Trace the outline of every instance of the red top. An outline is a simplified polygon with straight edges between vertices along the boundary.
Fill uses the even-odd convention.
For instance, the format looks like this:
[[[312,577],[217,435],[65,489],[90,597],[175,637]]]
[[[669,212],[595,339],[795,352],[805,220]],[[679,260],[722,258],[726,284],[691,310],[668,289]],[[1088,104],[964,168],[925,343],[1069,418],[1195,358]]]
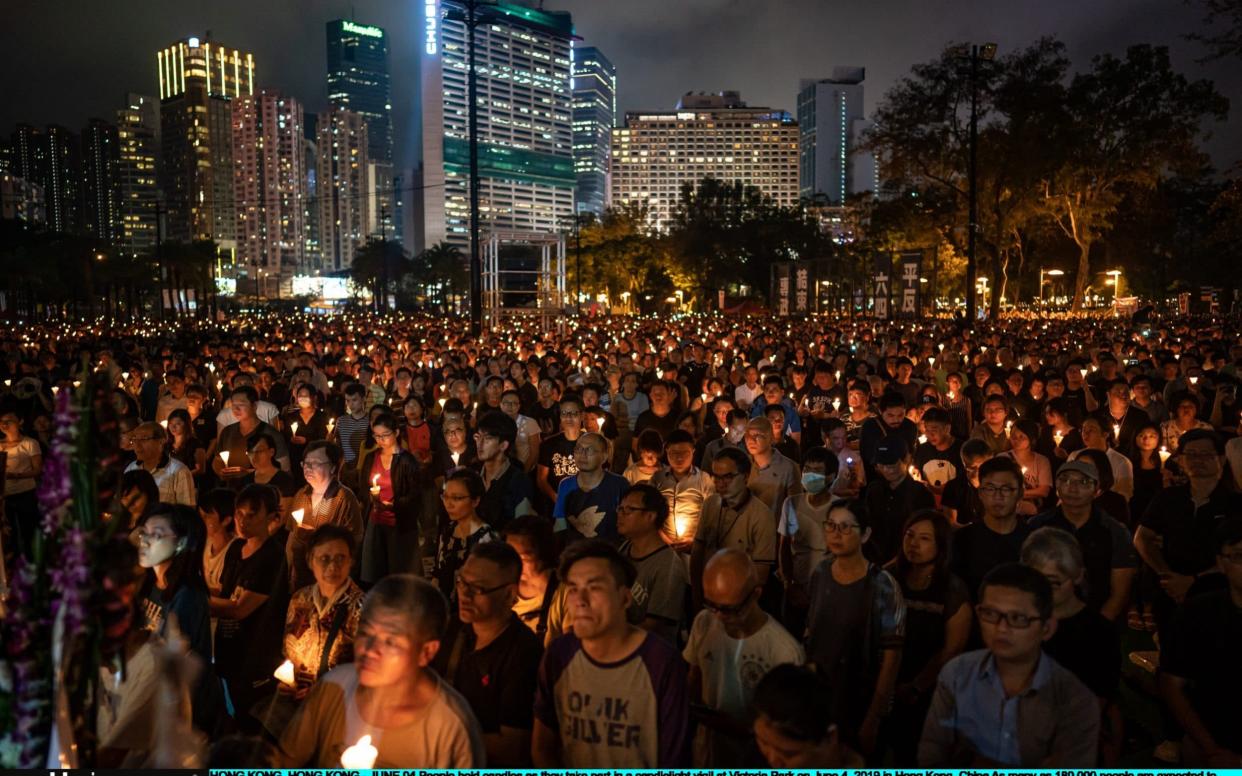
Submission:
[[[390,502],[394,500],[391,471],[383,466],[382,455],[377,452],[368,480],[370,487],[379,486],[379,501]],[[395,513],[390,505],[383,505],[376,503],[370,515],[370,520],[380,525],[390,526],[395,525]]]
[[[423,422],[419,426],[406,426],[406,440],[407,448],[421,464],[427,464],[432,460],[430,427],[427,422]]]

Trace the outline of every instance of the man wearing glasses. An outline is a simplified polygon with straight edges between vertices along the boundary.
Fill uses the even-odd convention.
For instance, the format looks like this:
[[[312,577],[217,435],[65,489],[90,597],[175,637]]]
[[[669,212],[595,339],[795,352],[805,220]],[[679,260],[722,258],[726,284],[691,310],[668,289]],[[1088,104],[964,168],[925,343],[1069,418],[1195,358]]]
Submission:
[[[455,576],[458,621],[451,623],[433,667],[466,698],[480,723],[489,766],[529,768],[534,695],[542,648],[541,640],[517,618],[511,607],[516,601],[522,562],[515,549],[503,542],[487,542],[476,544]]]
[[[703,604],[703,572],[708,558],[724,547],[741,549],[755,564],[760,585],[765,584],[776,559],[776,526],[768,506],[751,494],[746,483],[751,469],[751,460],[743,450],[731,447],[722,449],[711,462],[714,492],[704,503],[700,521],[691,550],[690,573],[695,610]]]
[[[1140,556],[1159,576],[1163,593],[1156,596],[1152,604],[1158,630],[1163,639],[1179,606],[1206,586],[1212,588],[1216,569],[1216,559],[1212,550],[1215,527],[1227,517],[1242,514],[1242,495],[1231,491],[1224,477],[1224,445],[1217,433],[1204,429],[1191,429],[1181,437],[1176,458],[1188,479],[1187,483],[1168,487],[1158,492],[1142,517],[1134,538],[1134,544]]]
[[[1110,620],[1116,621],[1127,605],[1138,562],[1129,533],[1121,523],[1101,510],[1094,502],[1100,494],[1100,475],[1094,464],[1084,458],[1064,463],[1058,472],[1055,482],[1059,504],[1053,509],[1032,518],[1028,523],[1032,530],[1047,526],[1067,531],[1075,537],[1083,553],[1086,576],[1086,604]]]
[[[313,582],[313,576],[306,560],[306,541],[314,530],[324,524],[341,525],[354,535],[356,546],[360,545],[363,535],[363,526],[360,503],[352,491],[343,485],[337,477],[343,458],[341,448],[328,440],[319,440],[308,444],[302,460],[303,473],[307,484],[294,495],[290,508],[291,519],[287,524],[289,531],[286,554],[291,580],[291,589],[296,590]]]
[[[994,568],[1004,563],[1019,561],[1022,544],[1031,531],[1030,527],[1018,518],[1017,510],[1023,496],[1024,480],[1019,464],[1010,457],[997,457],[986,460],[980,467],[977,493],[982,509],[982,518],[958,529],[952,535],[950,557],[951,571],[964,581],[969,591],[978,590],[985,576]]]
[[[991,570],[981,584],[976,609],[985,649],[967,652],[949,661],[940,672],[938,684],[922,733],[918,751],[918,764],[923,767],[981,767],[1090,768],[1096,766],[1100,722],[1099,705],[1093,693],[1065,668],[1043,654],[1042,644],[1056,632],[1051,584],[1038,570],[1007,562]]]
[[[616,510],[622,494],[628,487],[628,482],[624,477],[612,473],[603,468],[608,456],[609,447],[606,439],[598,433],[587,433],[578,437],[574,450],[574,461],[577,467],[577,474],[567,477],[559,485],[553,514],[556,531],[568,531],[569,542],[584,538],[601,538],[614,543],[619,541],[616,520]]]
[[[707,563],[704,573],[704,608],[695,619],[683,655],[690,667],[689,688],[691,707],[703,728],[704,746],[696,747],[696,766],[707,768],[746,767],[755,761],[750,719],[750,706],[758,681],[773,667],[787,663],[802,665],[806,655],[796,639],[759,606],[760,586],[755,565],[745,553],[735,548],[719,550]]]

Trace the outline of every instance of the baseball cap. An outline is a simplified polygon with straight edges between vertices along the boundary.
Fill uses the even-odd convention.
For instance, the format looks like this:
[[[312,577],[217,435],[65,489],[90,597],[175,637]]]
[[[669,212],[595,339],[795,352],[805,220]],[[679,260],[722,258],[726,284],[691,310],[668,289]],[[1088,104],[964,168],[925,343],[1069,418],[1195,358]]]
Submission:
[[[1068,472],[1075,472],[1087,477],[1099,484],[1100,478],[1099,472],[1095,465],[1087,460],[1078,459],[1064,463],[1059,469],[1057,473],[1058,478],[1062,474]]]

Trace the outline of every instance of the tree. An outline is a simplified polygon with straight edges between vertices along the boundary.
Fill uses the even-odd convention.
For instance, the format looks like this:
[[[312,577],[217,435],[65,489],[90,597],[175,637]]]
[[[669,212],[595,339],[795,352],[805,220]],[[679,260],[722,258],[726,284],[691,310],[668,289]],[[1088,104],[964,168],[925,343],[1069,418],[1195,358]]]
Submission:
[[[1242,58],[1242,0],[1199,0],[1205,11],[1204,26],[1215,30],[1210,34],[1192,33],[1188,37],[1205,45],[1209,51],[1200,62],[1204,62],[1227,58]]]
[[[601,216],[584,214],[579,218],[578,235],[566,234],[570,256],[567,266],[567,285],[576,292],[579,287],[593,298],[604,293],[613,304],[628,297],[637,300],[646,292],[671,288],[667,275],[667,255],[663,241],[651,228],[648,207],[636,204],[627,204],[606,210]]]
[[[448,313],[453,309],[450,300],[464,293],[469,283],[467,260],[458,247],[446,242],[441,242],[426,249],[415,256],[412,261],[413,274],[422,290],[423,297],[429,302],[434,299],[441,312]]]
[[[1153,188],[1164,176],[1181,172],[1193,173],[1205,164],[1198,142],[1205,118],[1224,119],[1228,104],[1207,81],[1192,82],[1172,70],[1166,48],[1138,44],[1129,48],[1123,60],[1108,54],[1095,57],[1091,71],[1076,75],[1068,88],[1064,118],[1046,139],[1047,147],[1061,156],[1053,172],[1044,180],[1042,210],[1079,249],[1072,308],[1081,309],[1089,280],[1091,248],[1110,230],[1126,187]]]
[[[389,310],[389,297],[394,293],[393,284],[398,283],[410,272],[411,265],[399,243],[384,239],[371,239],[356,252],[350,270],[351,276],[357,286],[371,289],[375,311],[380,312]]]

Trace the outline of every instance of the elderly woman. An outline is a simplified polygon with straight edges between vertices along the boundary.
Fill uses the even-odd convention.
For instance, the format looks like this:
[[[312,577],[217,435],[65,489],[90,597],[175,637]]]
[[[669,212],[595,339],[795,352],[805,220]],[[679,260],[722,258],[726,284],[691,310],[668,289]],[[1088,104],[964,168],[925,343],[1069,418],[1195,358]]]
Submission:
[[[303,699],[319,679],[336,666],[353,661],[353,647],[361,613],[364,593],[349,575],[354,555],[354,537],[348,530],[336,525],[324,525],[314,531],[307,542],[307,554],[315,582],[295,592],[291,598],[286,617],[284,637],[284,655],[293,665],[295,681],[293,685],[282,684],[280,690],[282,695]]]
[[[282,767],[336,768],[342,765],[367,768],[425,767],[438,769],[481,767],[485,757],[482,734],[465,698],[428,667],[438,651],[449,612],[444,596],[431,584],[412,575],[392,575],[380,581],[365,597],[354,646],[355,659],[332,670],[315,685],[280,740]],[[369,737],[371,759],[354,760],[364,736]]]
[[[303,457],[302,466],[307,485],[295,494],[291,504],[290,520],[286,524],[290,532],[287,547],[287,562],[291,579],[290,589],[297,590],[313,582],[313,576],[306,560],[306,542],[314,528],[327,524],[339,525],[350,531],[357,543],[362,538],[363,524],[360,504],[353,492],[338,479],[343,460],[341,448],[332,442],[321,440],[308,444]]]

